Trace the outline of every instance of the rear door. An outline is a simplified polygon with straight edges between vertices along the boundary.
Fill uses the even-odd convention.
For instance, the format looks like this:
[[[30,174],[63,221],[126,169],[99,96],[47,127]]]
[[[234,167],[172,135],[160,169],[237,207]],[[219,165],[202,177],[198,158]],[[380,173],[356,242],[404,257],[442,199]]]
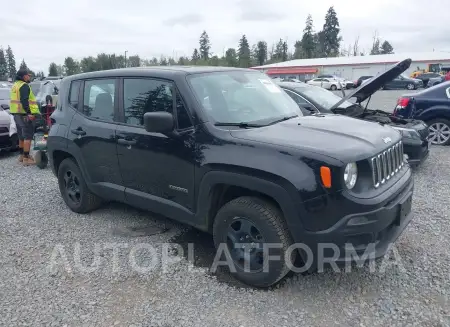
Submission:
[[[100,78],[81,81],[79,97],[79,103],[76,114],[73,117],[68,133],[68,138],[74,142],[69,142],[69,146],[73,153],[77,154],[77,160],[81,161],[81,167],[93,191],[106,198],[119,201],[124,200],[124,189],[118,163],[116,142],[115,137],[118,119],[118,102],[117,98],[118,80],[114,78]]]

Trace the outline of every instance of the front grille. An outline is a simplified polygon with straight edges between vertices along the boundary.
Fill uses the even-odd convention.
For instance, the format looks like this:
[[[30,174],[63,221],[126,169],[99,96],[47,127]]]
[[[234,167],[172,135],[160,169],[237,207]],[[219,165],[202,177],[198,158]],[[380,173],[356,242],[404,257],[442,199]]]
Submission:
[[[384,151],[371,159],[372,173],[374,187],[377,188],[381,185],[385,183],[393,177],[405,164],[403,149],[403,145],[401,141],[400,142],[389,148]]]
[[[9,131],[10,130],[6,127],[0,127],[0,133],[8,133]]]

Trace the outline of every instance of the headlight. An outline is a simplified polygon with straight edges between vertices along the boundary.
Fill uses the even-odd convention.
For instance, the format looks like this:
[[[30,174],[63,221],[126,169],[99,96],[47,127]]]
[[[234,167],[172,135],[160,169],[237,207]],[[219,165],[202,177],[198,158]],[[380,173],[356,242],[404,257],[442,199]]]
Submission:
[[[393,128],[399,131],[402,135],[404,137],[420,140],[421,140],[420,134],[415,130],[406,128],[398,127],[393,126]]]
[[[355,186],[357,179],[358,176],[357,167],[356,163],[350,163],[346,165],[344,172],[344,180],[345,184],[348,189],[352,189]]]

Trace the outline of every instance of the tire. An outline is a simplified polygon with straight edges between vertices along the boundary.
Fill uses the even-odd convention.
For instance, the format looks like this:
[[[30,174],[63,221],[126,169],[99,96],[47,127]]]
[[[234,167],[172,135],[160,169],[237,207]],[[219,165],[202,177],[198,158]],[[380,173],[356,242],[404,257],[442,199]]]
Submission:
[[[46,152],[39,150],[37,151],[36,152],[34,157],[36,164],[36,166],[41,169],[45,169],[48,165],[48,157],[46,153]]]
[[[429,139],[433,145],[450,145],[450,134],[444,134],[443,133],[444,137],[436,137],[435,141],[432,140],[433,137],[431,133],[433,133],[432,128],[436,129],[441,129],[441,133],[443,131],[450,133],[450,120],[445,119],[441,118],[437,118],[439,119],[435,119],[428,121],[427,122],[427,126],[428,125],[430,129],[430,134]],[[445,136],[449,136],[447,137],[445,141]]]
[[[334,85],[331,85],[330,89],[333,91],[337,90],[337,86],[333,84]]]
[[[76,162],[72,158],[68,158],[63,160],[59,166],[57,177],[58,177],[58,182],[61,195],[67,205],[73,212],[80,213],[88,213],[100,207],[103,201],[89,190],[84,178]],[[72,188],[65,187],[67,184],[65,178],[74,184],[68,184],[74,187]],[[74,190],[78,188],[78,191]]]
[[[409,82],[406,86],[406,89],[411,90],[415,90],[416,88],[414,84],[410,83]]]
[[[288,262],[286,259],[286,254],[289,247],[293,242],[284,219],[280,210],[270,203],[257,197],[240,197],[229,202],[220,209],[215,218],[213,229],[213,236],[216,249],[219,249],[220,244],[226,244],[230,254],[234,253],[230,248],[229,240],[230,230],[234,230],[234,226],[244,221],[249,224],[253,224],[259,232],[262,239],[256,240],[251,235],[247,244],[252,241],[260,244],[271,243],[281,244],[281,248],[270,249],[270,255],[278,255],[282,260],[274,260],[261,264],[262,268],[251,271],[245,271],[244,267],[232,257],[234,270],[230,270],[231,274],[237,279],[248,285],[256,287],[268,287],[275,284],[281,280],[289,271],[290,264],[295,262],[297,255],[297,251],[292,251]],[[243,242],[243,237],[238,240]],[[269,268],[264,271],[264,266]],[[241,252],[240,248],[237,252]]]
[[[15,152],[19,150],[19,141],[18,136],[17,134],[13,134],[10,139],[11,139],[11,147],[10,152]]]

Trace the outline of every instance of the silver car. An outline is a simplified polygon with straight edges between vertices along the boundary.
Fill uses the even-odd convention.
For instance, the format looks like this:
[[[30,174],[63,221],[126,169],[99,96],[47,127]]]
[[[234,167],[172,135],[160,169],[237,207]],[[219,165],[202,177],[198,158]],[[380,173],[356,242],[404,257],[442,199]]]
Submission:
[[[16,131],[16,127],[12,115],[9,114],[9,106],[10,88],[0,88],[0,151],[5,151],[16,150],[18,147],[18,137]]]

